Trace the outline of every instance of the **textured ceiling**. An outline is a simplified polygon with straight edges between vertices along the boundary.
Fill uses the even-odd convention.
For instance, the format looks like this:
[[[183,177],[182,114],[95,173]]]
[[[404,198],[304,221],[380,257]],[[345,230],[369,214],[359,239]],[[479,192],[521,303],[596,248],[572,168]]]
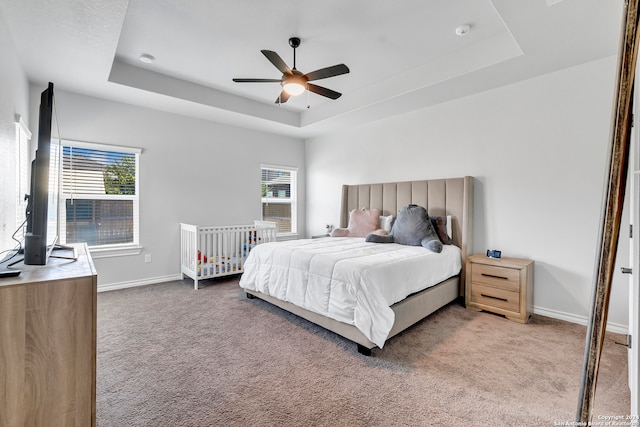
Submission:
[[[58,88],[187,115],[301,137],[406,112],[615,54],[617,50],[623,0],[566,0],[550,5],[549,0],[405,0],[394,2],[378,0],[260,0],[213,1],[207,0],[0,0],[0,12],[6,21],[29,80],[40,84],[52,80]],[[303,94],[280,106],[273,103],[281,89],[277,83],[233,83],[232,77],[280,78],[280,73],[260,52],[261,48],[276,51],[289,66],[293,66],[293,54],[287,40],[294,35],[303,40],[296,53],[296,66],[302,73],[344,62],[351,73],[315,82],[344,94],[336,101],[313,94]],[[456,26],[468,24],[472,29],[466,36],[455,35]],[[157,59],[151,65],[139,61],[140,53],[149,53]]]

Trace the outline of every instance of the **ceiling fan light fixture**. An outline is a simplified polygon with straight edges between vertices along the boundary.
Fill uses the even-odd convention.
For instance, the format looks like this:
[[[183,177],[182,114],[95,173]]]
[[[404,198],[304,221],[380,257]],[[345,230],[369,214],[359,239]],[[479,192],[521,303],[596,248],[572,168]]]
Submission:
[[[306,90],[307,86],[307,81],[302,75],[298,74],[294,74],[289,76],[286,76],[283,82],[283,90],[287,92],[290,96],[296,96],[302,94]]]
[[[292,96],[296,96],[301,94],[306,90],[306,86],[298,82],[287,82],[283,84],[283,88],[288,94]]]

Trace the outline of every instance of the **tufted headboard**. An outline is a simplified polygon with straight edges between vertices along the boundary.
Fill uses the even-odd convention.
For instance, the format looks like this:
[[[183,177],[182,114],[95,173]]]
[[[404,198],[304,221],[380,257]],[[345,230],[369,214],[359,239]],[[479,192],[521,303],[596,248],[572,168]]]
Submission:
[[[459,178],[382,183],[374,184],[343,185],[340,219],[340,227],[348,227],[349,211],[363,207],[380,209],[384,215],[396,215],[401,208],[409,204],[415,204],[425,207],[431,216],[452,215],[452,238],[455,245],[462,249],[463,267],[461,275],[461,295],[464,295],[465,265],[466,258],[472,249],[473,197],[473,177],[468,176]]]

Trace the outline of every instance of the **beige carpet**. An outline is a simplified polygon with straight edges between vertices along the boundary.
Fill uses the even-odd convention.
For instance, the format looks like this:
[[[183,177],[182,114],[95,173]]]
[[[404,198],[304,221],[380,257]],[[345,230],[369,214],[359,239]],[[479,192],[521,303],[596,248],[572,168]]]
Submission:
[[[214,282],[195,292],[188,283],[172,282],[98,294],[97,426],[150,426],[552,426],[575,419],[585,338],[585,327],[538,316],[524,326],[492,314],[471,312],[456,304],[449,305],[388,342],[383,349],[374,349],[372,357],[359,355],[354,344],[258,299],[248,300],[234,279]],[[621,415],[629,413],[626,348],[613,343],[622,336],[608,335],[601,361],[595,404],[596,415]]]

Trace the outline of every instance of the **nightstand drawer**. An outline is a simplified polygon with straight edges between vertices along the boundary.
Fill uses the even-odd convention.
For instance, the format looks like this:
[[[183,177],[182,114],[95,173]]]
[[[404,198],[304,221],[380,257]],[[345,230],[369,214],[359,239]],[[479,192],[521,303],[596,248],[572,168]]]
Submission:
[[[499,308],[517,313],[520,311],[520,293],[516,292],[479,284],[474,282],[472,286],[471,297],[471,302],[497,308]]]
[[[509,291],[519,292],[520,288],[520,270],[516,269],[483,264],[473,263],[471,267],[472,269],[472,283],[477,283],[502,289]]]

